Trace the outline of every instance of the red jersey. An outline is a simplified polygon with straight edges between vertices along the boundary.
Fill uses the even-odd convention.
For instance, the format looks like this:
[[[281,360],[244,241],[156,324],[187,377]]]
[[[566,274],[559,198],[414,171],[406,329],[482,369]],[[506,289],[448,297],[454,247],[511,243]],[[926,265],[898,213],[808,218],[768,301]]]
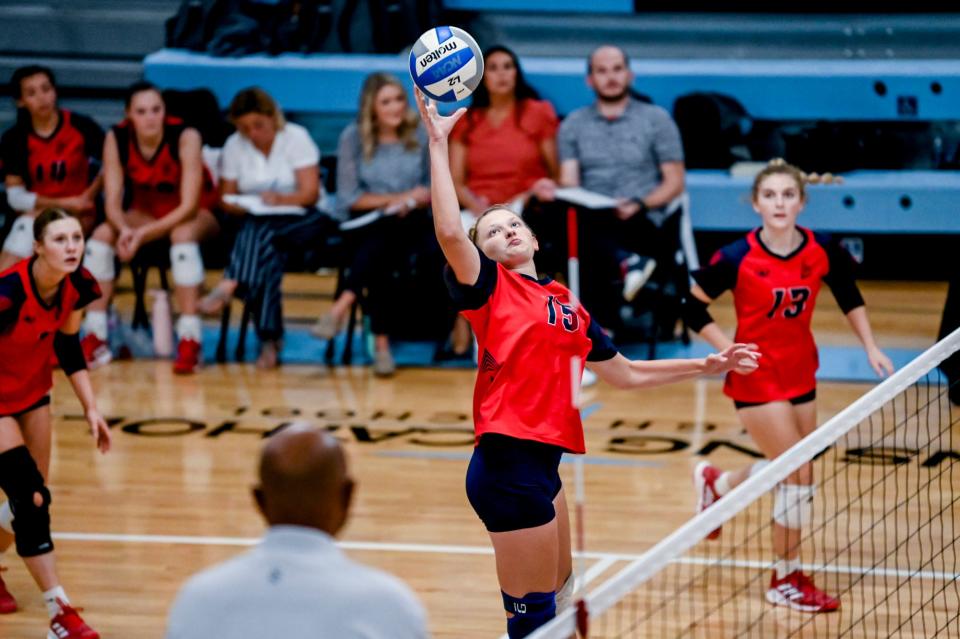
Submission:
[[[165,216],[180,205],[180,197],[182,170],[179,155],[180,136],[187,127],[177,118],[169,117],[165,120],[163,137],[160,145],[151,158],[146,158],[142,155],[131,123],[128,119],[113,127],[121,163],[124,167],[125,185],[124,208],[140,211],[159,219]],[[209,171],[204,165],[199,207],[209,209],[217,203],[217,192]]]
[[[765,402],[789,399],[803,395],[815,389],[815,373],[818,367],[818,352],[810,327],[812,315],[821,282],[827,282],[844,314],[864,304],[854,278],[852,257],[841,247],[827,238],[804,228],[797,227],[803,236],[800,246],[789,255],[780,256],[770,251],[761,241],[758,229],[717,252],[707,266],[693,273],[693,277],[708,296],[715,298],[728,289],[733,291],[737,319],[736,342],[756,343],[763,355],[755,372],[746,376],[733,373],[727,375],[724,392],[734,400],[748,402]]]
[[[82,115],[61,109],[59,122],[53,133],[44,138],[34,131],[29,116],[20,117],[15,125],[4,133],[0,144],[4,173],[21,177],[28,190],[50,198],[76,196],[83,192],[99,172],[104,138],[103,130],[92,120]]]
[[[54,355],[54,335],[63,325],[74,310],[81,309],[101,295],[97,282],[89,272],[82,267],[64,279],[54,300],[49,305],[40,299],[31,272],[34,257],[19,262],[0,274],[0,415],[10,415],[31,407],[52,389],[52,359]]]
[[[578,356],[581,365],[575,373],[578,385],[585,360],[602,361],[617,355],[615,347],[582,307],[573,301],[568,288],[550,279],[539,280],[512,272],[480,253],[481,269],[477,282],[472,286],[460,284],[449,267],[446,272],[447,283],[454,301],[474,329],[481,355],[473,402],[476,440],[488,432],[554,445],[575,453],[585,452],[582,424],[579,412],[572,404],[572,382],[571,357]]]

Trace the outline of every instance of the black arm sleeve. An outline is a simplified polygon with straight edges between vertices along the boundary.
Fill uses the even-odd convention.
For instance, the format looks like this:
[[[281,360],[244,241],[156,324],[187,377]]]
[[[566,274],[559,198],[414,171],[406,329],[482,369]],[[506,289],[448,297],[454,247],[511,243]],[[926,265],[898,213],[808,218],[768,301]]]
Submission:
[[[21,308],[26,296],[18,273],[12,272],[0,279],[0,336],[12,330],[18,320]]]
[[[448,264],[444,268],[444,278],[451,298],[458,311],[479,309],[487,302],[495,290],[498,276],[497,263],[490,259],[477,249],[480,260],[480,271],[477,281],[472,285],[462,283],[458,281],[455,274]]]
[[[823,279],[830,289],[843,313],[845,314],[865,304],[855,280],[855,263],[848,251],[834,241],[821,242],[825,249],[829,260],[829,272]]]
[[[698,333],[706,326],[714,321],[707,308],[707,304],[692,295],[686,295],[681,302],[681,314],[687,326]]]
[[[54,351],[61,366],[65,373],[68,377],[77,372],[87,368],[85,358],[81,346],[78,333],[69,334],[65,334],[58,331],[54,337]]]
[[[0,139],[0,162],[2,162],[2,170],[3,176],[9,175],[21,177],[29,189],[29,177],[26,170],[27,147],[25,137],[19,124],[5,131]]]
[[[718,297],[725,291],[732,289],[736,286],[738,268],[743,256],[736,252],[731,251],[729,247],[717,251],[708,265],[693,272],[692,276],[695,281],[712,300]]]
[[[592,317],[588,328],[587,335],[592,343],[591,349],[587,356],[587,361],[593,362],[606,361],[613,358],[618,354],[618,350],[609,337]]]
[[[93,301],[101,297],[102,293],[99,284],[89,271],[82,266],[69,275],[72,284],[76,289],[78,293],[78,299],[72,310],[78,310],[84,308]]]

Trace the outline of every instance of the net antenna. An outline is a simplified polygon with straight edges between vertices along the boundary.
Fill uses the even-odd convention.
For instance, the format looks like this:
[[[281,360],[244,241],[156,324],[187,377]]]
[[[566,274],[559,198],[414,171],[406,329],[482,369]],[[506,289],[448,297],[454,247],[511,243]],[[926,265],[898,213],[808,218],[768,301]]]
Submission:
[[[591,637],[888,637],[960,637],[960,410],[948,401],[949,384],[935,367],[960,349],[959,328],[858,399],[702,513],[695,516],[589,594],[585,600],[590,614]],[[763,598],[774,557],[769,543],[773,494],[780,483],[806,463],[811,463],[817,484],[813,518],[801,541],[803,568],[842,601],[840,612],[810,614],[768,604]],[[567,610],[528,637],[532,639],[569,639],[578,630],[574,610]],[[716,542],[704,541],[707,534],[723,525],[722,537]]]
[[[573,459],[574,477],[574,546],[576,550],[574,569],[575,584],[579,586],[574,593],[574,605],[570,608],[578,630],[582,636],[587,636],[589,615],[585,594],[584,581],[585,569],[585,480],[583,455],[575,455]],[[566,215],[568,254],[568,287],[572,294],[571,302],[575,311],[580,305],[580,295],[577,210],[574,206],[569,206]],[[570,363],[571,369],[571,395],[573,407],[579,411],[581,407],[581,363],[578,356],[573,356]]]

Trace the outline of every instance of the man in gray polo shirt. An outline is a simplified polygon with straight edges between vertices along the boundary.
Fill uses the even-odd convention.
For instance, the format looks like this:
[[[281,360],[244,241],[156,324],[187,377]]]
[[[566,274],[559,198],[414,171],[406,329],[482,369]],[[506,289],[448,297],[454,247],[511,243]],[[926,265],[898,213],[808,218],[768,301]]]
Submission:
[[[636,99],[630,92],[634,79],[626,54],[616,46],[604,45],[593,51],[588,60],[587,82],[598,98],[595,103],[570,113],[561,124],[558,135],[559,156],[561,162],[560,181],[563,186],[579,186],[617,199],[618,205],[610,212],[583,212],[584,250],[593,250],[601,260],[606,255],[615,256],[624,277],[623,296],[630,301],[653,271],[656,262],[651,260],[665,244],[657,226],[650,221],[649,212],[658,212],[684,192],[685,184],[682,143],[678,129],[666,110]],[[608,314],[610,310],[593,309],[596,314]],[[584,268],[589,271],[588,257],[584,255]],[[675,246],[674,237],[668,243]]]
[[[260,485],[254,489],[256,501],[270,528],[258,547],[225,563],[203,571],[189,580],[177,596],[169,617],[166,639],[264,639],[286,637],[344,639],[422,639],[428,637],[425,612],[409,588],[393,576],[350,560],[336,546],[333,537],[346,522],[354,484],[347,472],[345,455],[338,441],[331,434],[306,427],[291,426],[273,436],[263,448],[259,467]]]

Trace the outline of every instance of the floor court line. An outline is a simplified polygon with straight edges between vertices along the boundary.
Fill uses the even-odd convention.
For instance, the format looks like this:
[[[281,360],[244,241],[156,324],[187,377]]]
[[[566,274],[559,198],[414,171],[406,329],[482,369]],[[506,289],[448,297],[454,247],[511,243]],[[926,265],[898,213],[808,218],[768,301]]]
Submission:
[[[231,546],[250,547],[260,542],[258,538],[164,535],[63,532],[53,534],[54,540],[85,542],[182,545]],[[414,553],[476,555],[493,555],[492,547],[476,546],[357,541],[341,540],[336,543],[345,550]],[[825,572],[856,575],[871,575],[888,577],[942,580],[960,580],[960,573],[933,571],[917,571],[842,565],[805,564],[804,569],[813,572]],[[691,556],[674,559],[671,563],[702,565],[714,564],[734,568],[766,570],[773,564],[769,561],[733,560],[716,560],[706,557]],[[583,554],[583,558],[616,561],[634,561],[643,555],[638,554],[589,551]]]

